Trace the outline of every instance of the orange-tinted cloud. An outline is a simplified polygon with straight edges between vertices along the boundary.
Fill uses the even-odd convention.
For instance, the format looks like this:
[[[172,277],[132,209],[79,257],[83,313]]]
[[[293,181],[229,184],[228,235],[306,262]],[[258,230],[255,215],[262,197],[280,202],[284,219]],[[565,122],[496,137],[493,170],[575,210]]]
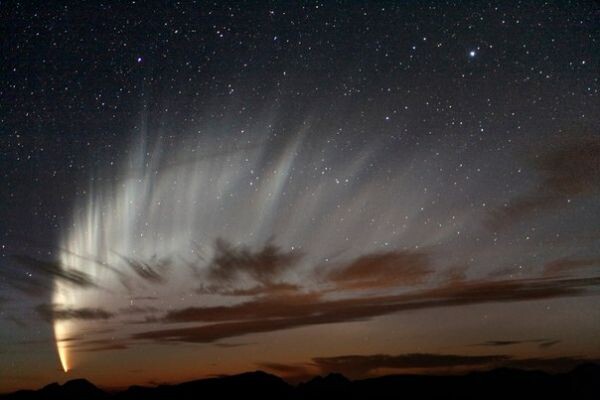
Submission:
[[[320,293],[301,293],[279,296],[269,296],[230,306],[202,307],[192,307],[168,312],[163,319],[164,323],[186,322],[200,322],[204,325],[162,329],[134,334],[133,339],[173,342],[213,342],[221,339],[255,333],[275,331],[303,326],[363,320],[378,316],[409,310],[477,304],[520,301],[584,295],[598,292],[600,277],[587,278],[537,279],[478,281],[469,281],[449,284],[434,288],[393,295],[329,299]]]
[[[433,271],[430,266],[427,254],[423,252],[397,251],[384,252],[386,253],[370,254],[359,257],[346,265],[342,266],[330,271],[327,277],[331,282],[335,283],[338,289],[368,289],[393,287],[423,283]]]
[[[485,366],[509,360],[511,357],[504,355],[459,355],[445,354],[413,353],[412,354],[392,355],[385,354],[365,355],[349,355],[333,357],[319,357],[313,358],[313,362],[321,372],[330,372],[335,371],[352,377],[359,376],[364,376],[378,369],[412,369],[425,368],[429,369],[438,368],[470,367],[479,366]]]
[[[563,274],[575,270],[592,267],[596,266],[596,267],[600,266],[600,259],[574,259],[563,258],[547,263],[544,267],[544,274],[549,276]]]
[[[600,191],[600,137],[594,136],[586,138],[557,143],[551,150],[538,156],[534,160],[535,171],[541,176],[541,182],[532,190],[509,201],[505,206],[494,209],[491,214],[490,225],[491,229],[498,229],[529,216],[536,211],[540,211],[566,203],[571,197],[593,193]]]
[[[534,344],[541,348],[546,348],[551,347],[561,342],[560,340],[546,339],[531,339],[527,340],[492,340],[476,344],[478,346],[491,347],[504,347],[517,345],[528,344]]]

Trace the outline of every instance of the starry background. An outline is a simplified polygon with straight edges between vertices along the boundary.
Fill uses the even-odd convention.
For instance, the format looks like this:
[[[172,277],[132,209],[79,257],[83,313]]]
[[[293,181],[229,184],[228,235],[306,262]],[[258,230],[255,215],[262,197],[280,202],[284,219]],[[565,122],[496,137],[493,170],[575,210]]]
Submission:
[[[177,154],[197,137],[207,138],[215,149],[265,147],[266,158],[284,155],[287,144],[305,127],[306,155],[293,164],[289,191],[347,184],[349,190],[329,197],[343,207],[359,195],[367,204],[347,218],[382,230],[391,239],[354,240],[354,258],[339,262],[357,270],[353,260],[384,252],[435,247],[431,267],[438,276],[450,276],[444,286],[511,282],[573,289],[524,301],[475,300],[462,307],[438,307],[358,316],[360,322],[309,323],[240,334],[239,341],[197,344],[180,336],[182,344],[163,343],[158,336],[135,332],[111,348],[95,349],[77,373],[105,386],[178,380],[260,368],[293,378],[334,369],[356,376],[389,372],[485,366],[510,359],[517,365],[559,369],[600,355],[600,315],[598,305],[600,149],[599,134],[599,7],[594,1],[518,2],[208,2],[84,2],[69,4],[6,1],[1,3],[2,32],[0,155],[0,388],[4,391],[62,380],[51,325],[40,316],[40,305],[52,303],[44,287],[37,288],[39,298],[19,289],[22,282],[48,272],[40,267],[56,261],[61,237],[72,227],[73,207],[90,196],[90,187],[117,175],[132,152],[131,143],[142,134],[161,142],[165,152]],[[335,251],[348,236],[361,237],[361,230],[331,229],[323,240]],[[372,150],[368,160],[349,174],[338,174],[347,161],[358,160],[365,149]],[[344,365],[336,357],[357,354],[370,359]],[[424,290],[419,279],[402,281],[403,290]],[[385,196],[398,199],[396,214],[381,205]],[[141,367],[150,360],[162,360],[170,371]],[[324,206],[306,217],[319,220],[330,212]],[[489,359],[455,360],[442,355],[465,355]],[[416,353],[432,358],[424,363],[408,356]],[[185,307],[201,306],[203,301],[191,299]],[[161,311],[177,308],[167,299]],[[244,165],[229,164],[228,169],[245,169]],[[288,197],[282,203],[303,206]],[[366,270],[381,271],[368,262]],[[301,339],[315,338],[310,347]],[[390,288],[375,284],[375,292]]]

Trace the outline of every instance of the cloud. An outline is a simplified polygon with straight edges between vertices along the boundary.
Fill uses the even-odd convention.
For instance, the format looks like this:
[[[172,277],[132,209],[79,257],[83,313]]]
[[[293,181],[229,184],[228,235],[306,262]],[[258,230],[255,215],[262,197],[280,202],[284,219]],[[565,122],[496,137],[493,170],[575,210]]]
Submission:
[[[246,296],[269,295],[280,295],[288,293],[296,292],[300,290],[300,286],[294,284],[281,282],[283,283],[266,283],[253,286],[249,288],[228,288],[221,285],[203,285],[195,291],[200,294],[217,294],[231,296]]]
[[[44,319],[48,321],[65,320],[105,320],[113,318],[114,314],[100,308],[65,308],[60,305],[55,304],[51,305],[41,304],[36,307],[37,313]]]
[[[479,367],[506,361],[511,357],[504,355],[451,355],[445,354],[411,353],[413,354],[391,355],[384,354],[366,355],[349,355],[333,357],[317,357],[312,360],[315,366],[323,372],[338,372],[350,376],[365,376],[379,369],[414,369],[425,368],[429,369],[438,368],[472,367],[477,366]]]
[[[597,136],[561,142],[556,144],[548,151],[536,157],[534,161],[534,167],[541,178],[541,182],[534,188],[523,195],[516,197],[502,207],[493,210],[489,221],[491,229],[498,229],[529,216],[535,212],[565,204],[572,197],[594,193],[600,191],[600,140]]]
[[[124,350],[130,348],[126,345],[121,343],[114,343],[110,344],[95,346],[87,347],[72,349],[76,352],[96,352],[114,350]]]
[[[545,339],[530,339],[528,340],[492,340],[476,344],[476,346],[493,347],[502,347],[518,345],[527,344],[535,344],[542,348],[547,348],[555,345],[561,342],[561,340]]]
[[[442,276],[447,280],[445,281],[457,283],[463,281],[467,279],[467,275],[466,273],[469,268],[469,265],[454,265],[442,272]]]
[[[262,249],[255,251],[245,246],[234,246],[222,239],[217,239],[215,243],[215,253],[208,266],[209,277],[219,281],[229,281],[241,275],[246,275],[261,283],[270,283],[273,279],[296,263],[301,258],[301,254],[296,252],[285,252],[276,246],[269,243],[265,245]]]
[[[256,333],[275,331],[303,326],[364,320],[378,316],[410,310],[468,305],[473,304],[508,302],[544,299],[571,296],[580,296],[597,292],[600,281],[600,277],[587,278],[533,279],[453,282],[443,286],[402,294],[334,299],[328,299],[320,293],[300,293],[278,296],[269,296],[230,306],[192,307],[168,312],[161,321],[165,323],[184,323],[201,322],[203,325],[170,328],[138,333],[133,335],[133,339],[166,342],[188,342],[205,343],[227,338]]]
[[[128,343],[122,340],[112,338],[85,339],[86,336],[68,338],[60,341],[66,343],[65,347],[76,352],[95,352],[113,350],[121,350],[129,348]]]
[[[488,346],[495,347],[510,346],[518,344],[527,343],[531,341],[508,340],[503,340],[505,341],[499,340],[501,341],[489,341],[477,344],[479,346]]]
[[[81,271],[65,268],[57,262],[40,260],[24,255],[14,255],[10,258],[15,262],[15,266],[10,264],[5,268],[0,269],[2,275],[11,287],[29,295],[36,296],[42,296],[47,295],[52,288],[53,283],[56,279],[76,287],[83,288],[96,287],[91,276]]]
[[[257,366],[261,368],[270,370],[275,372],[283,376],[289,376],[310,375],[309,369],[304,365],[298,365],[286,364],[270,362],[264,362],[260,363],[257,363]]]
[[[546,340],[548,341],[544,341],[540,342],[538,346],[541,348],[548,348],[553,346],[559,343],[561,343],[561,340]]]
[[[422,252],[398,251],[391,251],[377,254],[370,254],[360,257],[349,263],[330,271],[327,278],[335,284],[338,289],[364,289],[383,288],[417,284],[422,283],[433,271],[429,264],[427,255]]]
[[[155,307],[149,306],[140,306],[130,305],[130,306],[118,309],[118,313],[122,315],[140,314],[155,313],[159,311],[159,309]]]
[[[295,284],[282,281],[282,274],[292,267],[302,258],[302,254],[293,251],[285,252],[270,243],[258,250],[253,250],[243,246],[235,247],[222,239],[217,239],[215,246],[215,254],[208,266],[207,282],[195,291],[202,294],[217,294],[233,296],[282,295],[298,292],[301,288]],[[368,254],[357,258],[349,262],[326,268],[319,278],[334,286],[334,290],[358,290],[396,287],[423,283],[433,272],[427,254],[423,252],[398,251]],[[251,287],[238,287],[238,281],[248,278],[256,283]]]
[[[209,322],[241,320],[268,318],[290,318],[294,316],[304,316],[307,312],[311,313],[314,306],[319,304],[319,299],[321,295],[317,293],[296,293],[291,295],[273,296],[261,298],[231,306],[197,307],[190,307],[178,310],[169,311],[163,318],[163,322]]]
[[[105,341],[100,341],[96,344],[88,343],[84,343],[80,345],[76,346],[68,346],[68,348],[76,352],[96,352],[116,350],[124,350],[129,348],[129,346],[123,342],[108,340],[103,340]]]
[[[544,274],[549,276],[561,274],[565,272],[570,272],[574,270],[597,266],[600,266],[600,259],[571,259],[563,258],[561,259],[555,260],[544,265]]]
[[[314,378],[315,373],[314,368],[303,364],[286,364],[271,362],[263,362],[255,364],[261,369],[268,370],[274,373],[292,383],[299,383]]]
[[[151,283],[161,284],[166,282],[166,273],[170,264],[169,259],[163,259],[159,260],[152,258],[149,262],[145,262],[131,258],[120,256],[123,260],[132,270],[137,276]]]
[[[256,343],[252,342],[232,343],[224,342],[220,342],[218,343],[214,343],[215,346],[222,348],[234,348],[252,345]]]
[[[373,376],[390,374],[390,370],[396,370],[400,373],[412,372],[417,369],[435,370],[439,373],[446,373],[458,370],[478,370],[504,367],[526,369],[544,370],[551,372],[562,372],[569,371],[581,364],[599,361],[595,359],[579,357],[531,358],[519,359],[509,355],[499,354],[476,355],[423,353],[410,353],[397,355],[381,354],[357,355],[344,355],[329,357],[314,357],[310,363],[300,364],[258,363],[259,367],[270,370],[284,377],[299,380],[298,378],[319,374],[339,373],[357,379]]]

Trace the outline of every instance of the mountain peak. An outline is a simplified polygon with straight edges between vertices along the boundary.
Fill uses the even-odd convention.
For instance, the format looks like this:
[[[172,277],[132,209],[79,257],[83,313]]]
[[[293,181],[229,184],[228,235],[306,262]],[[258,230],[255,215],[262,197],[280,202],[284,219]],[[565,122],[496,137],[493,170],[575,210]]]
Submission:
[[[82,398],[89,399],[98,399],[104,397],[105,393],[86,379],[75,379],[68,381],[62,385],[55,383],[49,384],[39,391],[40,395],[39,398],[58,398],[67,400],[70,399],[78,399]]]
[[[92,388],[97,389],[97,387],[86,379],[82,378],[77,378],[79,379],[74,379],[68,381],[61,386],[64,388],[68,387],[71,388]]]
[[[351,381],[342,374],[333,372],[325,376],[317,376],[310,380],[304,383],[304,385],[341,385],[346,384]]]

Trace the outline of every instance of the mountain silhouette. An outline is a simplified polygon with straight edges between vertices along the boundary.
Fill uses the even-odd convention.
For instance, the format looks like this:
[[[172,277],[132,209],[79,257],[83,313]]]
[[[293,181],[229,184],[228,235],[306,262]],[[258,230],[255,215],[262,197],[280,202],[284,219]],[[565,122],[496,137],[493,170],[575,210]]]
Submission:
[[[94,400],[107,398],[107,393],[103,391],[85,379],[76,379],[67,382],[62,385],[55,383],[50,384],[37,391],[26,391],[26,390],[15,392],[15,393],[3,396],[0,398],[15,399],[51,399],[74,400]]]
[[[331,373],[324,377],[318,376],[307,382],[299,384],[296,390],[300,398],[343,398],[348,396],[348,391],[351,386],[351,381],[341,374],[335,373]]]
[[[323,377],[319,376],[293,387],[279,377],[260,371],[250,372],[236,375],[197,380],[178,384],[151,387],[132,386],[126,390],[115,393],[105,392],[84,379],[71,380],[62,385],[52,383],[37,391],[24,390],[1,396],[2,400],[130,400],[244,399],[287,399],[291,400],[310,399],[516,399],[600,399],[600,364],[581,365],[569,372],[560,374],[504,368],[481,372],[474,372],[461,376],[392,375],[352,381],[340,374],[333,373]]]

